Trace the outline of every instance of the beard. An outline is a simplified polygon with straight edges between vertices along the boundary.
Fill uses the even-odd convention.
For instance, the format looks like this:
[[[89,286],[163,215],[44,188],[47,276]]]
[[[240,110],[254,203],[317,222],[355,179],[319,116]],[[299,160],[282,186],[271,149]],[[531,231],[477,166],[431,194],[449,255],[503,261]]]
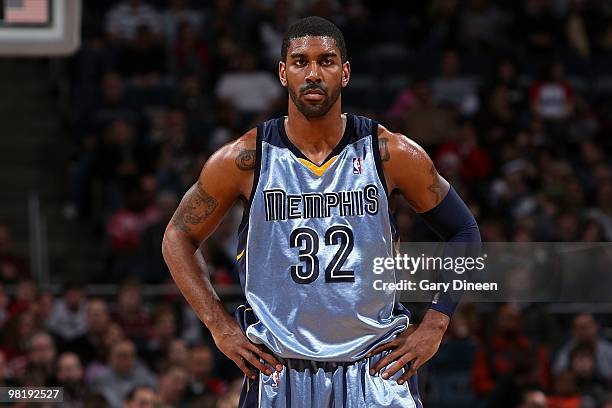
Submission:
[[[300,112],[308,119],[320,118],[328,113],[331,108],[339,98],[341,91],[341,87],[340,85],[329,93],[327,87],[319,84],[308,84],[301,87],[298,93],[294,88],[289,85],[288,90],[290,97]],[[324,92],[324,99],[320,102],[316,104],[306,103],[301,97],[307,90],[318,90]]]

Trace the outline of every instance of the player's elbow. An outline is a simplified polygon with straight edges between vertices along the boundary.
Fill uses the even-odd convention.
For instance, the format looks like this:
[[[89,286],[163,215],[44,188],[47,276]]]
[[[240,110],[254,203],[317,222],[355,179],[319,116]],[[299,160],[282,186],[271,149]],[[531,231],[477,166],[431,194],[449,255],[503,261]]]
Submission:
[[[176,254],[179,247],[184,243],[185,239],[185,233],[176,228],[176,227],[171,221],[166,228],[163,236],[161,248],[163,257],[168,267],[171,267],[172,259],[172,254]]]
[[[173,242],[173,237],[174,229],[171,225],[171,224],[167,226],[162,239],[162,243],[161,247],[162,255],[166,263],[168,263],[168,257],[170,253],[170,247],[172,246]]]

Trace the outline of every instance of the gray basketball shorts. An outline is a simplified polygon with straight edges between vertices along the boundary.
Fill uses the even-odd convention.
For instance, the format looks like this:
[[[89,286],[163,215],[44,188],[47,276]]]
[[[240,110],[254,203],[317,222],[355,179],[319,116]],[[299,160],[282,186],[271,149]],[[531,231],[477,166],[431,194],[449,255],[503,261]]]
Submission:
[[[423,408],[419,395],[417,374],[401,385],[396,382],[409,367],[403,367],[390,379],[383,379],[380,372],[373,375],[369,374],[370,367],[386,355],[388,350],[371,357],[354,362],[320,362],[297,359],[279,359],[283,366],[283,370],[268,376],[260,372],[253,382],[245,377],[239,404],[240,408],[373,408],[381,407],[402,408]],[[257,320],[249,307],[240,307],[236,312],[236,318],[243,331]]]
[[[401,385],[396,382],[408,367],[401,368],[391,379],[384,380],[379,374],[370,375],[369,369],[388,352],[383,353],[352,363],[334,363],[287,359],[282,360],[283,370],[269,376],[260,372],[254,381],[245,378],[239,405],[240,408],[341,408],[370,408],[383,407],[406,408],[422,408],[417,386],[416,374]]]

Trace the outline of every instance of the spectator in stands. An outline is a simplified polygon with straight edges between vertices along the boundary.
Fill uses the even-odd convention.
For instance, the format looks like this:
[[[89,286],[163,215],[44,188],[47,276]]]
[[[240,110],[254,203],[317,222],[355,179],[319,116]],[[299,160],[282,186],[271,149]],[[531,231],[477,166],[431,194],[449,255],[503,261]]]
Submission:
[[[17,282],[14,299],[10,304],[8,310],[10,316],[14,316],[17,314],[27,310],[36,312],[35,306],[38,293],[38,287],[36,283],[33,279],[24,279]]]
[[[135,38],[121,47],[118,59],[118,71],[134,85],[141,88],[150,88],[159,85],[167,71],[167,60],[166,53],[161,42],[149,26],[144,25],[137,28]]]
[[[258,70],[256,56],[250,51],[244,50],[240,53],[239,62],[239,69],[234,72],[230,72],[223,74],[220,78],[215,91],[216,97],[225,104],[229,105],[236,108],[243,118],[243,123],[248,124],[257,115],[264,115],[268,112],[272,111],[281,98],[281,86],[277,79],[273,75],[266,71]]]
[[[458,46],[457,42],[460,38],[459,33],[459,20],[458,9],[459,5],[457,1],[439,0],[431,1],[431,6],[423,8],[424,14],[422,17],[424,21],[422,30],[426,32],[426,36],[423,40],[426,46],[438,50],[450,46]]]
[[[291,2],[281,0],[274,3],[272,14],[269,18],[264,18],[259,21],[258,29],[262,44],[262,52],[264,52],[267,66],[275,67],[280,58],[280,51],[284,33],[294,19],[291,13]]]
[[[45,291],[46,292],[41,292],[32,307],[36,314],[38,321],[45,323],[51,315],[56,299],[52,293]]]
[[[599,335],[599,329],[595,320],[591,314],[583,313],[575,316],[572,323],[572,337],[558,352],[552,368],[554,373],[558,374],[570,368],[570,353],[578,346],[590,347],[594,349],[596,363],[595,368],[597,375],[605,379],[612,380],[612,344]]]
[[[186,399],[193,404],[197,404],[201,403],[203,406],[205,402],[210,403],[211,400],[224,394],[226,390],[226,386],[223,381],[214,377],[214,357],[212,351],[208,345],[196,345],[191,348],[189,361],[190,381],[188,387]]]
[[[433,98],[434,103],[441,105],[448,105],[455,108],[464,114],[469,116],[474,114],[479,109],[479,102],[477,92],[478,90],[473,79],[461,75],[461,63],[459,53],[455,50],[448,50],[443,53],[440,65],[440,76],[436,78],[432,81]]]
[[[235,379],[230,385],[227,393],[226,393],[220,398],[215,406],[217,408],[232,408],[238,405],[241,393],[242,385],[242,379]]]
[[[17,385],[12,379],[9,371],[8,362],[5,353],[0,349],[0,387],[11,387]]]
[[[553,393],[548,398],[550,408],[577,408],[581,407],[581,397],[577,388],[575,375],[570,371],[565,371],[555,376],[553,383]]]
[[[422,146],[429,147],[447,140],[455,131],[455,116],[452,111],[436,106],[433,101],[430,83],[427,80],[421,79],[414,82],[411,88],[414,95],[414,103],[409,103],[405,105],[405,110],[396,112],[400,115],[402,124],[400,130],[405,134],[410,135],[410,137]]]
[[[542,390],[536,389],[532,389],[524,392],[522,396],[522,403],[517,408],[554,408],[554,406],[549,405],[545,394]]]
[[[62,298],[56,300],[50,314],[46,320],[45,324],[48,330],[64,342],[68,342],[81,336],[86,332],[87,328],[86,316],[87,302],[83,285],[77,282],[67,282],[63,287],[62,291],[63,295]]]
[[[579,392],[582,396],[581,401],[583,406],[587,406],[596,407],[603,401],[606,395],[606,389],[608,389],[612,380],[600,376],[596,370],[595,352],[592,346],[582,344],[575,347],[570,354],[570,368],[571,372],[575,377]]]
[[[105,200],[105,209],[119,209],[123,203],[123,192],[127,183],[135,178],[146,159],[140,146],[136,142],[136,129],[132,124],[122,119],[115,119],[105,131],[96,147],[93,160],[92,167],[100,178],[106,191]]]
[[[458,185],[462,182],[471,183],[482,182],[490,177],[492,169],[491,161],[487,151],[478,146],[477,130],[471,122],[466,120],[459,129],[454,138],[439,147],[435,154],[435,163],[437,168],[441,172],[450,180]],[[459,179],[453,178],[449,170],[443,170],[445,165],[449,160],[457,162]]]
[[[553,121],[567,119],[574,112],[575,98],[575,93],[573,88],[564,78],[564,66],[559,62],[554,62],[547,67],[545,75],[540,79],[533,82],[530,87],[529,92],[529,100],[533,111],[543,119]]]
[[[559,23],[553,13],[550,1],[534,0],[528,0],[524,2],[524,8],[517,18],[514,24],[515,32],[515,40],[520,44],[524,45],[530,59],[537,61],[543,61],[554,52],[556,43],[560,37],[559,27]]]
[[[56,347],[53,339],[47,332],[37,332],[30,337],[27,347],[27,360],[28,362],[22,377],[22,382],[30,375],[34,373],[38,374],[46,386],[50,386],[55,383],[56,369],[55,371]]]
[[[488,97],[486,111],[483,116],[484,126],[490,129],[500,129],[502,132],[507,133],[516,128],[516,124],[517,120],[515,111],[512,104],[510,92],[508,88],[503,84],[499,84],[494,87]]]
[[[139,27],[144,26],[148,27],[154,34],[159,35],[161,31],[161,25],[159,15],[153,7],[144,1],[140,0],[128,0],[119,3],[109,10],[106,16],[106,24],[105,29],[107,34],[111,41],[130,41],[135,38]]]
[[[492,89],[496,86],[503,85],[508,93],[508,98],[514,110],[521,109],[526,101],[526,93],[524,87],[519,82],[517,65],[511,57],[503,57],[498,60],[496,70],[496,75],[492,83],[488,88]]]
[[[473,317],[476,310],[471,304],[463,303],[454,314],[439,350],[428,364],[428,375],[437,380],[427,383],[427,400],[423,402],[430,406],[448,407],[452,406],[463,407],[474,407],[477,403],[470,386],[470,374],[476,350],[477,343],[474,333],[474,326],[478,323],[471,320],[478,320]]]
[[[90,384],[93,380],[101,374],[107,371],[107,364],[110,360],[110,353],[113,347],[122,341],[126,339],[126,337],[121,327],[118,323],[112,322],[108,326],[102,337],[102,343],[95,359],[90,362],[86,367],[85,377],[86,383]]]
[[[189,363],[189,350],[186,343],[182,340],[178,338],[174,338],[170,343],[167,354],[166,359],[166,364],[171,366],[175,366],[188,367]]]
[[[196,73],[189,72],[179,76],[178,87],[174,102],[174,105],[184,110],[190,120],[196,121],[196,123],[202,125],[212,121],[213,117],[212,103],[208,95],[205,95],[202,88],[203,79],[199,77]]]
[[[531,163],[521,159],[516,159],[508,162],[502,166],[502,170],[503,178],[494,180],[491,186],[490,193],[490,199],[497,208],[504,208],[510,216],[517,217],[522,215],[521,210],[530,208],[534,198],[533,192],[529,187],[530,178],[534,172],[534,168]]]
[[[159,376],[159,401],[162,407],[175,407],[180,406],[183,401],[189,378],[186,368],[179,366],[170,366],[162,371]]]
[[[606,241],[605,232],[604,228],[601,224],[594,220],[587,220],[582,226],[581,232],[579,241],[586,242],[602,242]]]
[[[596,191],[595,195],[596,199],[596,205],[588,209],[587,212],[588,217],[602,225],[605,231],[605,237],[608,241],[612,240],[612,180],[607,176],[601,180],[602,181],[597,183]]]
[[[7,324],[3,333],[3,344],[2,349],[5,354],[7,360],[12,373],[20,373],[24,371],[27,364],[27,348],[29,340],[38,328],[38,323],[34,311],[24,310],[11,318]]]
[[[144,358],[151,369],[157,371],[159,367],[157,366],[162,359],[167,356],[172,340],[177,336],[177,326],[175,313],[171,305],[161,304],[157,308],[153,315],[151,332],[144,349]]]
[[[90,111],[86,115],[83,120],[85,129],[94,131],[100,128],[106,129],[114,120],[121,119],[135,125],[139,124],[140,116],[137,108],[130,103],[126,95],[124,82],[119,73],[111,71],[104,74],[101,87],[101,99],[95,102]]]
[[[586,1],[572,1],[570,4],[570,10],[565,21],[564,27],[565,35],[569,44],[578,55],[583,58],[588,59],[591,53],[591,45],[589,39],[585,18]]]
[[[204,79],[210,79],[213,69],[213,61],[210,54],[210,48],[208,42],[203,39],[192,25],[183,20],[178,26],[178,32],[176,40],[172,43],[173,49],[172,60],[174,64],[174,73],[179,77],[188,73],[193,73],[198,77]]]
[[[57,386],[63,387],[63,401],[61,406],[67,408],[83,408],[82,401],[86,398],[88,391],[84,383],[84,371],[78,356],[70,351],[62,354],[58,357],[56,373],[57,381]]]
[[[165,229],[173,214],[178,204],[178,199],[176,194],[167,191],[159,194],[157,200],[157,207],[160,212],[160,220],[152,224],[144,231],[140,240],[140,252],[142,268],[139,273],[143,281],[147,283],[161,283],[170,280],[170,273],[165,264],[159,250]]]
[[[158,401],[158,397],[154,388],[146,385],[138,385],[129,391],[126,396],[124,400],[123,408],[155,408]]]
[[[499,307],[496,314],[496,327],[492,337],[488,340],[482,341],[476,355],[472,373],[472,385],[476,395],[485,396],[493,391],[497,380],[504,376],[513,375],[517,378],[523,374],[527,383],[534,381],[536,385],[545,389],[549,386],[548,355],[545,349],[529,340],[523,333],[521,312],[514,304],[504,304]]]
[[[81,359],[84,365],[86,365],[95,360],[102,363],[106,361],[105,348],[103,342],[103,338],[110,324],[110,319],[107,302],[100,298],[93,298],[88,301],[86,313],[86,331],[80,336],[69,341],[64,344],[63,350],[75,352]]]
[[[191,7],[190,0],[170,0],[170,7],[163,11],[161,18],[164,38],[168,44],[174,44],[177,37],[177,31],[180,31],[180,27],[182,24],[186,24],[196,33],[200,32],[205,15],[201,10]]]
[[[158,210],[155,206],[148,205],[143,189],[128,190],[127,202],[125,207],[120,209],[112,214],[109,219],[107,229],[108,235],[111,241],[111,246],[114,251],[118,253],[131,254],[136,254],[139,248],[140,244],[141,235],[149,226],[158,221],[160,214]]]
[[[114,314],[114,321],[118,322],[127,338],[134,340],[138,344],[144,344],[144,341],[150,336],[151,330],[151,322],[149,313],[143,301],[142,287],[138,280],[128,279],[121,284],[117,298],[117,308]]]
[[[105,371],[101,373],[92,381],[91,388],[95,391],[100,392],[106,399],[112,408],[120,408],[123,399],[134,386],[141,385],[156,386],[156,381],[154,375],[141,363],[137,360],[136,353],[136,349],[133,342],[129,340],[123,340],[115,345],[111,350],[108,366]]]
[[[509,18],[489,0],[469,0],[467,8],[460,14],[460,26],[461,38],[463,46],[478,51],[485,51],[490,50],[496,47],[500,48],[507,45],[507,32],[506,28]]]
[[[12,241],[9,229],[6,225],[0,224],[0,283],[15,283],[20,279],[27,278],[29,274],[27,263],[13,252],[12,247]]]

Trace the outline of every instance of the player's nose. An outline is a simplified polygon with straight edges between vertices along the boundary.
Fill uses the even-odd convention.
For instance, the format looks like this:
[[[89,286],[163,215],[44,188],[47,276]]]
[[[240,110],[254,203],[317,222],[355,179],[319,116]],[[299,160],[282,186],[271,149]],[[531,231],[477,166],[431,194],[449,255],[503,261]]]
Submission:
[[[319,64],[315,61],[313,61],[313,62],[309,64],[309,67],[307,71],[306,78],[307,82],[320,82],[321,80],[320,68]]]

